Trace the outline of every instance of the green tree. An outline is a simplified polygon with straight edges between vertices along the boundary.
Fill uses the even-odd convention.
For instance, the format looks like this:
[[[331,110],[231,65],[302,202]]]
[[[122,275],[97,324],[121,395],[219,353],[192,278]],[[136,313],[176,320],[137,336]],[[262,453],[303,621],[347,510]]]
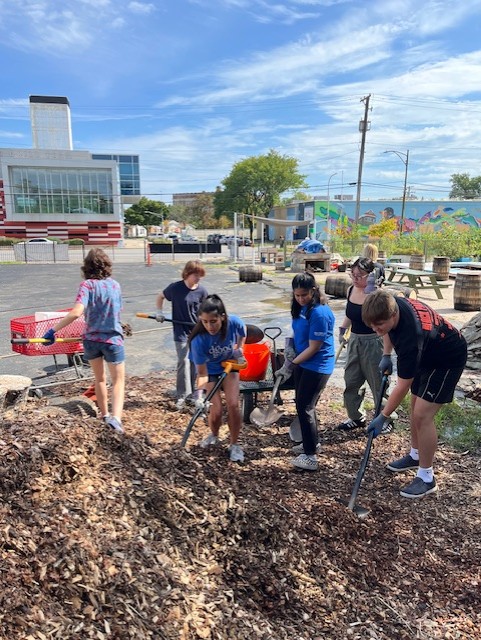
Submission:
[[[145,197],[141,197],[138,203],[133,205],[128,209],[125,212],[124,216],[126,225],[140,225],[147,228],[154,225],[163,226],[163,222],[169,218],[169,207],[162,201],[151,200]]]
[[[308,202],[313,200],[312,196],[302,191],[295,191],[292,195],[281,199],[280,204],[284,206],[290,204],[295,201]]]
[[[475,199],[481,197],[481,176],[471,178],[468,173],[461,173],[459,174],[452,174],[450,180],[452,186],[449,197],[455,199]]]
[[[249,215],[259,215],[266,216],[275,204],[280,203],[280,195],[288,189],[298,189],[306,187],[305,177],[298,172],[298,160],[292,157],[281,155],[274,150],[270,150],[268,154],[250,157],[236,163],[229,174],[221,183],[223,187],[217,190],[214,197],[215,216],[228,215],[232,218],[234,212],[243,213]],[[253,223],[252,218],[248,218],[252,238]]]
[[[393,218],[389,219],[383,219],[378,223],[372,224],[368,229],[369,238],[371,239],[394,238],[397,234],[397,221]]]
[[[216,228],[218,224],[218,221],[215,217],[214,199],[212,194],[206,192],[202,192],[196,196],[195,200],[192,205],[186,207],[188,211],[190,219],[190,224],[195,227],[204,229],[209,228]]]

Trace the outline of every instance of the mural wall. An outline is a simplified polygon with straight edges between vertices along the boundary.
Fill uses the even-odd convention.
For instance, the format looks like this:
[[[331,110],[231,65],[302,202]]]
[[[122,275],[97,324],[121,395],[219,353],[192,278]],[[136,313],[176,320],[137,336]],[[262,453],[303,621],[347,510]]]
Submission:
[[[481,228],[481,201],[424,201],[406,201],[402,233],[406,234],[414,231],[425,232],[431,232],[439,230],[446,224],[461,229],[468,227]],[[329,201],[329,213],[327,213],[327,201],[314,201],[314,203],[303,203],[305,207],[314,205],[316,235],[322,239],[329,237],[329,229],[332,234],[339,225],[350,227],[354,224],[356,203],[352,201]],[[382,200],[374,201],[361,201],[359,215],[359,225],[367,234],[370,225],[379,222],[383,219],[396,219],[399,226],[401,219],[402,201]]]

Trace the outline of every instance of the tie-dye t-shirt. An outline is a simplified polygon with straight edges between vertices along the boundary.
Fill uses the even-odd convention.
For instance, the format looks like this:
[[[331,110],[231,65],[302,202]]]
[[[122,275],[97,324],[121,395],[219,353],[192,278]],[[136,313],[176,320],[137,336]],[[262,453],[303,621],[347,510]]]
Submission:
[[[80,285],[75,303],[81,303],[84,307],[84,314],[86,322],[86,329],[83,338],[88,340],[118,345],[123,345],[123,333],[120,321],[120,315],[122,304],[120,284],[110,277],[102,280],[91,279],[83,281]]]

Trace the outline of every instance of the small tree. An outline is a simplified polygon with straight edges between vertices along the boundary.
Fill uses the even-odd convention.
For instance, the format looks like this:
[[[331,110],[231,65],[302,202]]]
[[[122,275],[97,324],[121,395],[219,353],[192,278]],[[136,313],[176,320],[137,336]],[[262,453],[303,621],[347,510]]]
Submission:
[[[163,222],[169,217],[169,208],[164,202],[160,201],[152,200],[142,197],[137,204],[135,204],[125,211],[125,223],[129,225],[140,225],[146,227],[156,225],[163,226]]]

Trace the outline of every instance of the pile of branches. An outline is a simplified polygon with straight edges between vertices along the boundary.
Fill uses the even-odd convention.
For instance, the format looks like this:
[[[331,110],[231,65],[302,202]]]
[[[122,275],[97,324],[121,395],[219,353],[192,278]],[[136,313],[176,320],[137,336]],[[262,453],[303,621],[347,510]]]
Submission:
[[[199,421],[185,450],[178,445],[190,416],[174,411],[174,403],[163,395],[168,382],[162,375],[129,380],[124,421],[126,436],[116,435],[93,416],[55,413],[45,399],[30,399],[28,410],[3,424],[0,440],[1,571],[0,626],[4,638],[53,639],[113,638],[117,639],[314,640],[337,638],[399,640],[473,639],[481,626],[480,459],[442,449],[436,459],[440,494],[416,503],[398,498],[399,478],[388,476],[384,462],[406,450],[401,434],[378,438],[359,499],[372,510],[369,518],[361,521],[336,499],[349,497],[365,444],[364,437],[347,436],[331,427],[343,418],[340,390],[333,389],[319,405],[322,433],[321,470],[317,473],[295,472],[289,464],[288,426],[292,415],[275,427],[243,429],[246,462],[243,466],[229,462],[225,443],[208,451],[197,446],[207,427]]]

